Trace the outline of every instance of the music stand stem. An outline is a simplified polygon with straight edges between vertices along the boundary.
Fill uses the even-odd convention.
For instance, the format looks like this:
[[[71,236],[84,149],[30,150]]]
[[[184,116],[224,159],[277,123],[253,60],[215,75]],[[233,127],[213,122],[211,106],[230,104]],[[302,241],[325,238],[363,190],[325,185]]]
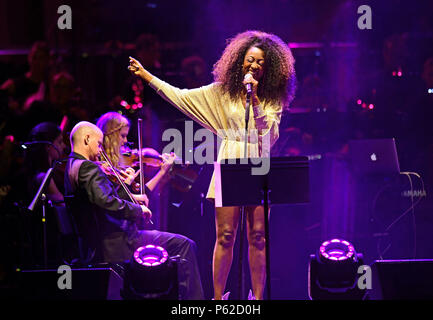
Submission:
[[[268,159],[269,163],[263,162],[265,158],[240,159],[238,163],[226,163],[214,162],[215,186],[215,207],[244,206],[264,206],[264,213],[266,268],[267,299],[271,299],[271,276],[269,222],[268,217],[270,205],[304,204],[309,202],[309,165],[307,157],[302,156],[298,157],[277,157]],[[257,164],[263,164],[259,171],[252,170],[257,168]]]
[[[264,196],[264,213],[265,235],[265,244],[266,266],[266,278],[267,296],[267,300],[271,300],[271,285],[270,256],[270,252],[269,229],[269,219],[268,221],[269,216],[268,211],[269,213],[269,194],[270,190],[268,189],[267,182],[266,183],[263,190]]]
[[[46,217],[46,196],[43,192],[48,184],[53,173],[53,167],[49,168],[45,175],[43,180],[36,194],[28,208],[29,211],[33,211],[35,207],[39,200],[43,201],[42,202],[42,214],[43,236],[43,251],[44,267],[47,268],[47,240]]]
[[[43,252],[44,268],[47,268],[48,263],[47,254],[47,234],[46,215],[46,206],[47,198],[45,194],[43,194],[41,195],[42,207],[42,216],[43,236]]]

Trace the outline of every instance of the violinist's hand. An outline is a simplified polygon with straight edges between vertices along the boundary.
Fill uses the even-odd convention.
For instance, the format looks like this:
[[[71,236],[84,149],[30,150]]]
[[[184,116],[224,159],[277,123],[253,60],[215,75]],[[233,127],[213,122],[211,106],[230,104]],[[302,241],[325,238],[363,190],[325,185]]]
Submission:
[[[139,61],[131,57],[129,57],[129,63],[128,70],[129,70],[135,75],[139,76],[144,80],[147,82],[149,82],[152,80],[153,76],[145,69],[144,68]]]
[[[171,154],[165,154],[167,153],[162,154],[162,157],[163,163],[161,166],[161,170],[165,175],[168,171],[169,172],[173,165],[175,160],[177,157],[175,153],[173,152],[169,153]]]
[[[138,175],[140,171],[138,169],[137,173],[133,168],[129,167],[124,170],[120,170],[121,174],[124,176],[122,177],[125,183],[125,184],[130,185],[135,179]]]
[[[141,206],[142,212],[144,217],[146,220],[150,220],[152,217],[152,213],[149,208],[146,207],[148,206],[142,205]]]
[[[145,204],[143,205],[148,206],[149,202],[149,200],[146,194],[132,194],[132,195],[136,201],[137,201],[141,204]]]

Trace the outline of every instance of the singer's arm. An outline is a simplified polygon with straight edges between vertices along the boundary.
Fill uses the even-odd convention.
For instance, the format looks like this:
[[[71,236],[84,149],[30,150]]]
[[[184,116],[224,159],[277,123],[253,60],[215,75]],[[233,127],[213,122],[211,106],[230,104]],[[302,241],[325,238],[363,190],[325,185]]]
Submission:
[[[195,89],[179,89],[157,78],[144,69],[137,60],[130,58],[130,65],[128,69],[148,83],[160,96],[186,115],[190,118],[215,134],[222,128],[226,127],[224,121],[225,117],[221,115],[215,105],[220,105],[220,95],[218,85],[215,83]]]
[[[153,77],[153,75],[149,72],[141,65],[139,61],[131,57],[129,57],[130,61],[130,65],[128,67],[129,70],[136,75],[141,77],[146,83],[150,83],[152,81]]]

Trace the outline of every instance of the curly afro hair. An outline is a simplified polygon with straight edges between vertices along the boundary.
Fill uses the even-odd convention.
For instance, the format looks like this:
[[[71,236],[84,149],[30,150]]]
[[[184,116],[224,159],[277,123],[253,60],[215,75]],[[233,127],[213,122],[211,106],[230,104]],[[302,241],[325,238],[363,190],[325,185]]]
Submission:
[[[257,93],[260,99],[263,99],[273,103],[280,103],[287,107],[293,99],[296,87],[296,76],[294,66],[295,61],[290,49],[278,36],[260,31],[250,30],[239,34],[228,40],[228,44],[221,57],[215,64],[213,70],[214,80],[221,83],[223,91],[228,92],[231,98],[235,100],[240,97],[244,87],[243,82],[243,73],[242,68],[245,55],[249,48],[256,47],[264,51],[265,57],[265,68],[264,75],[259,84]]]

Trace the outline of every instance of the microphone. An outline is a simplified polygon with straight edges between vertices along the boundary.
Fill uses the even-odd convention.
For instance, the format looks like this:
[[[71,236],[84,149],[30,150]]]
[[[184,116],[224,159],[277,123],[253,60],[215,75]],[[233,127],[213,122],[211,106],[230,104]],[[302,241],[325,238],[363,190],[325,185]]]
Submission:
[[[252,85],[251,83],[247,83],[246,86],[247,94],[251,94],[252,92]],[[250,80],[251,77],[252,79],[252,75],[249,73],[247,73],[244,77],[244,81]]]

